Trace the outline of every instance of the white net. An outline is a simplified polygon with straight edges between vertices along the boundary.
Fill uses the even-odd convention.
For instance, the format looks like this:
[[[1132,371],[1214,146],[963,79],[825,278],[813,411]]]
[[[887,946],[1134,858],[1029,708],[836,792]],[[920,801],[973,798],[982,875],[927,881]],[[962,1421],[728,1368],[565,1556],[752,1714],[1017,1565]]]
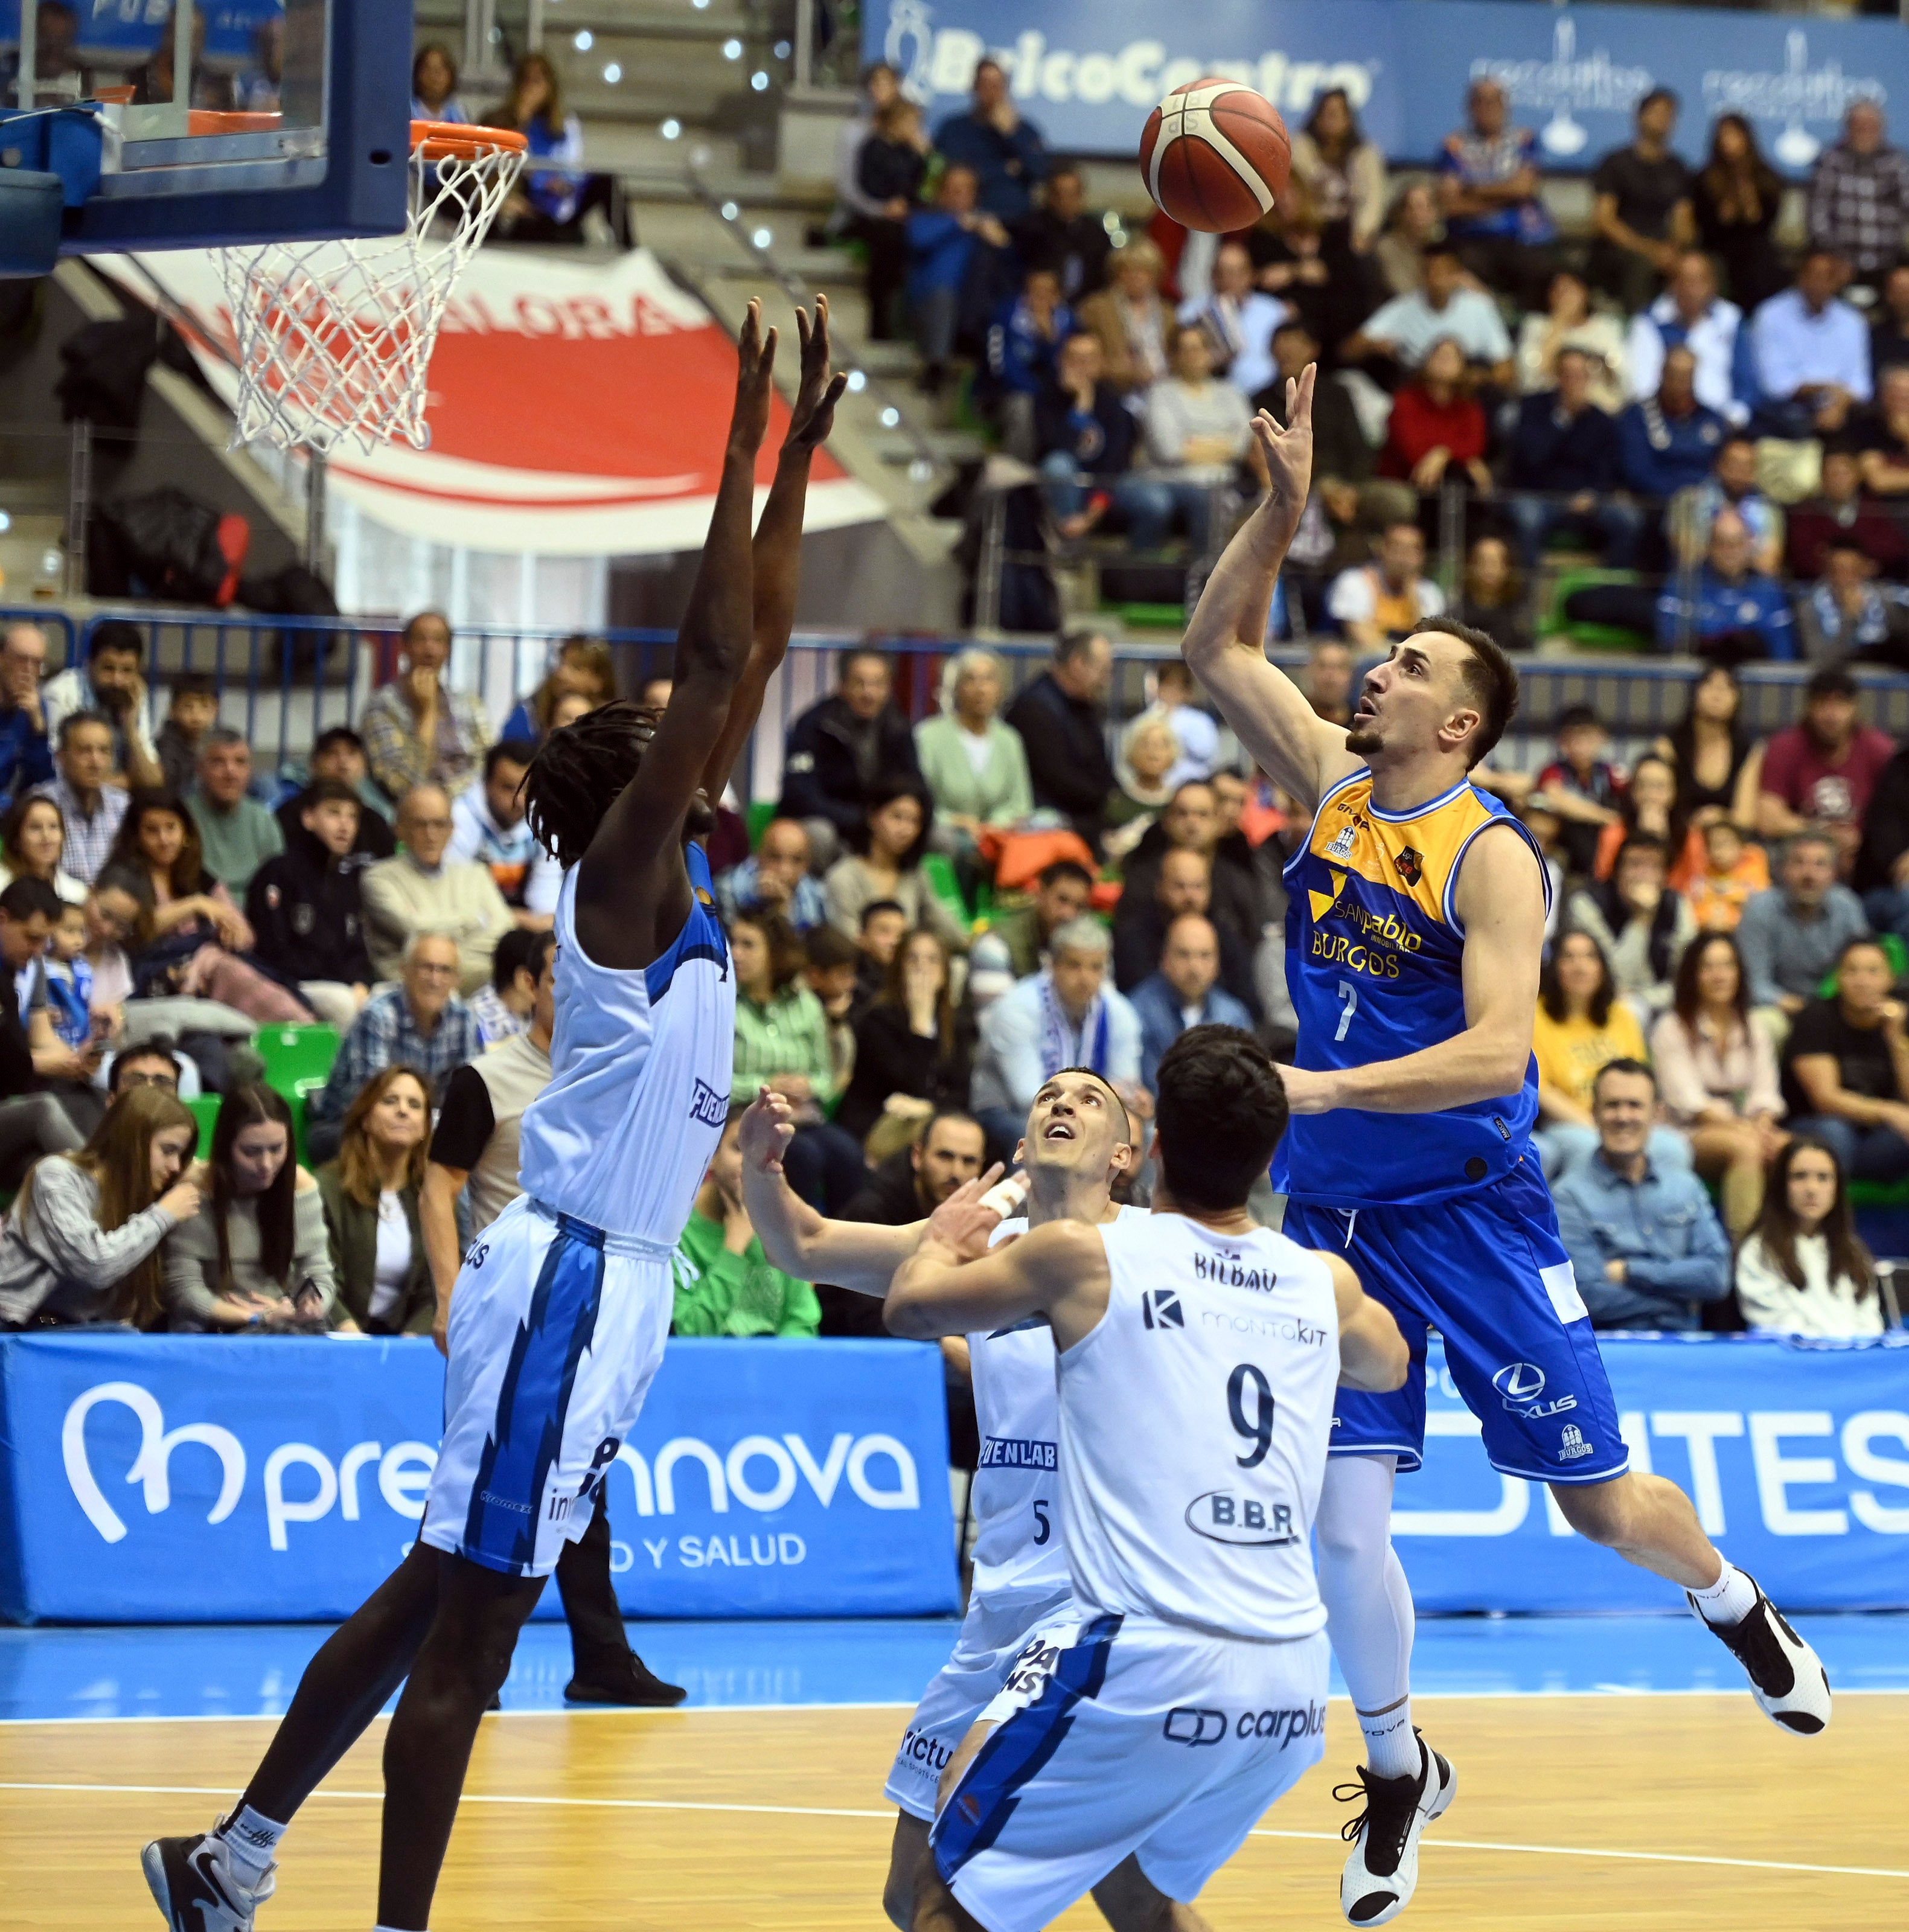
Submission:
[[[285,448],[302,446],[325,454],[350,440],[368,452],[401,436],[422,452],[431,440],[425,414],[427,372],[447,302],[470,254],[481,243],[513,185],[524,159],[521,137],[468,128],[445,128],[440,140],[414,124],[407,225],[398,235],[224,249],[218,253],[236,339],[239,385],[233,446],[263,439]]]

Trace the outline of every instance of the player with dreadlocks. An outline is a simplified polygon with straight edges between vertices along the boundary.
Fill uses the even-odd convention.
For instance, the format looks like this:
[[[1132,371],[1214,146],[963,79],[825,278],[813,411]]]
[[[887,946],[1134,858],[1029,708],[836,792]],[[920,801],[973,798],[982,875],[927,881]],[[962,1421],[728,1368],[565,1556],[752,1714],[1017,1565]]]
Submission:
[[[525,781],[532,829],[566,869],[557,905],[553,1078],[521,1123],[521,1196],[466,1256],[450,1310],[443,1438],[417,1544],[395,1571],[315,1656],[262,1764],[233,1814],[206,1834],[155,1840],[143,1853],[148,1882],[176,1932],[250,1932],[257,1906],[273,1891],[274,1852],[291,1818],[402,1682],[388,1736],[378,1924],[386,1932],[424,1932],[478,1723],[505,1678],[518,1636],[566,1540],[580,1537],[661,1359],[673,1304],[670,1258],[725,1121],[733,1048],[734,984],[700,835],[788,646],[799,577],[799,544],[811,456],[827,435],[844,379],[830,376],[826,301],[818,297],[814,322],[797,310],[803,362],[799,392],[753,547],[750,532],[756,456],[768,424],[776,332],[762,337],[755,304],[741,332],[738,388],[708,539],[677,638],[671,698],[661,712],[612,704],[552,735]]]

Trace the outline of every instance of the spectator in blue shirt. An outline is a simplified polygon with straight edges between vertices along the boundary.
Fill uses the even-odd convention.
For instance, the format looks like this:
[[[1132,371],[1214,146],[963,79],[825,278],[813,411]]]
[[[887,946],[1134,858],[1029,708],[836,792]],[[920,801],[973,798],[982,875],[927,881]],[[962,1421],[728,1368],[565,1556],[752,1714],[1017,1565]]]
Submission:
[[[1667,500],[1680,488],[1703,482],[1710,473],[1727,430],[1722,416],[1697,400],[1694,388],[1696,358],[1688,346],[1674,346],[1665,352],[1657,393],[1629,406],[1617,419],[1620,475],[1625,486],[1646,500]]]
[[[1752,326],[1760,385],[1764,396],[1754,422],[1761,434],[1797,440],[1836,435],[1847,427],[1855,405],[1869,402],[1872,392],[1869,331],[1856,310],[1837,295],[1844,274],[1840,258],[1818,247],[1803,257],[1794,286],[1767,300],[1757,311]]]
[[[755,854],[715,878],[715,893],[719,913],[726,926],[741,915],[779,913],[797,932],[805,934],[824,923],[827,911],[824,888],[811,870],[812,850],[809,835],[800,820],[778,816],[764,827]]]
[[[1168,926],[1158,970],[1137,985],[1127,997],[1140,1022],[1142,1037],[1141,1084],[1151,1092],[1156,1089],[1157,1067],[1163,1054],[1186,1028],[1215,1022],[1253,1030],[1252,1016],[1241,1002],[1217,984],[1220,963],[1217,929],[1203,915],[1191,914],[1176,919]]]
[[[935,208],[913,209],[906,220],[907,298],[912,328],[925,362],[924,387],[931,393],[939,388],[964,321],[984,297],[1009,249],[1008,232],[996,217],[977,210],[977,177],[971,166],[950,164],[942,175]]]
[[[1025,220],[1033,210],[1033,189],[1046,176],[1049,162],[1039,128],[1021,116],[1010,97],[1007,74],[998,62],[984,57],[974,68],[971,109],[944,122],[937,131],[935,146],[950,163],[971,170],[978,181],[978,206],[987,214],[1010,224]]]
[[[53,766],[40,692],[47,656],[46,640],[37,626],[21,621],[8,625],[0,646],[0,810],[33,786],[52,782]]]
[[[1050,267],[1037,267],[1027,271],[1020,292],[1003,302],[989,328],[986,346],[986,374],[980,386],[983,398],[998,413],[1007,453],[1024,461],[1035,456],[1035,398],[1055,376],[1060,346],[1073,331],[1073,314],[1061,299],[1059,273]]]
[[[1798,656],[1795,627],[1786,596],[1776,580],[1753,568],[1752,539],[1744,520],[1733,507],[1720,511],[1712,522],[1708,553],[1687,596],[1680,577],[1667,580],[1657,604],[1657,639],[1661,649],[1670,652],[1687,647],[1700,655],[1732,663],[1758,659],[1790,661]]]
[[[1175,508],[1172,492],[1163,484],[1131,472],[1138,427],[1112,385],[1104,379],[1104,353],[1097,336],[1077,332],[1062,343],[1055,374],[1035,401],[1034,450],[1060,535],[1070,541],[1088,533],[1111,512],[1123,525],[1131,546],[1141,549],[1155,548],[1165,542]]]
[[[1746,422],[1760,395],[1749,322],[1736,304],[1718,296],[1715,271],[1706,254],[1694,248],[1680,256],[1664,292],[1632,320],[1625,345],[1631,394],[1640,399],[1656,392],[1666,354],[1672,347],[1688,346],[1696,359],[1694,386],[1700,401],[1735,425]]]
[[[1539,194],[1540,176],[1536,138],[1529,129],[1508,128],[1508,104],[1502,86],[1495,80],[1481,77],[1473,82],[1467,96],[1469,128],[1448,136],[1439,160],[1439,199],[1448,234],[1468,268],[1489,288],[1505,290],[1527,308],[1542,308],[1541,292],[1551,268],[1550,248],[1556,232]]]
[[[1591,357],[1581,349],[1565,346],[1556,356],[1557,388],[1523,398],[1513,434],[1507,480],[1511,488],[1509,509],[1519,532],[1526,567],[1535,570],[1547,535],[1560,526],[1600,542],[1607,562],[1616,568],[1629,567],[1641,519],[1634,506],[1615,494],[1620,481],[1617,434],[1610,418],[1589,399],[1595,371]]]
[[[1730,1291],[1730,1245],[1702,1184],[1690,1168],[1658,1166],[1648,1156],[1647,1144],[1658,1112],[1655,1077],[1640,1060],[1622,1058],[1607,1062],[1594,1082],[1592,1112],[1600,1139],[1598,1153],[1553,1184],[1559,1235],[1572,1263],[1578,1292],[1596,1328],[1689,1331],[1700,1326],[1700,1305],[1724,1300]]]

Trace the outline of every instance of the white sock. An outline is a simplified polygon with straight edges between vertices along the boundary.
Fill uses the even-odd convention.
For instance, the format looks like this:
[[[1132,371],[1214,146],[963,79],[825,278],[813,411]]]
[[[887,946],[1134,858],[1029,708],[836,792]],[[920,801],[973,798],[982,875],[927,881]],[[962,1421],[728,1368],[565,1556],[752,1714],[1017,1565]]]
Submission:
[[[278,1846],[288,1828],[286,1824],[266,1819],[249,1806],[242,1804],[218,1827],[217,1834],[224,1840],[241,1877],[250,1882],[263,1877],[272,1868]]]
[[[1355,1712],[1366,1742],[1367,1766],[1375,1776],[1388,1778],[1418,1774],[1421,1766],[1421,1747],[1412,1726],[1409,1697],[1380,1712]]]
[[[1748,1576],[1724,1558],[1719,1580],[1710,1588],[1691,1589],[1688,1593],[1704,1622],[1712,1625],[1731,1626],[1740,1622],[1754,1609],[1757,1599],[1757,1586]]]

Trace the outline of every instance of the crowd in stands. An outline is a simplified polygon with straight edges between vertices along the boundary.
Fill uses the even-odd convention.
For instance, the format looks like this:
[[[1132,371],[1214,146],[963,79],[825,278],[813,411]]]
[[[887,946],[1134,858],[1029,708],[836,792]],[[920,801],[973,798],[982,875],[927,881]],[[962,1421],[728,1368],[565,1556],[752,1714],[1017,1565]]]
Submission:
[[[1703,164],[1692,169],[1672,146],[1682,104],[1661,87],[1639,100],[1633,140],[1596,162],[1589,238],[1561,236],[1545,205],[1533,131],[1513,124],[1501,84],[1478,77],[1430,175],[1392,176],[1341,88],[1320,92],[1293,137],[1292,181],[1257,225],[1227,237],[1190,235],[1160,215],[1141,233],[1088,206],[1082,168],[1051,152],[993,59],[975,68],[971,104],[929,130],[885,64],[866,70],[862,116],[845,127],[838,156],[838,230],[866,245],[872,334],[913,336],[931,393],[969,371],[973,404],[1009,454],[1037,469],[1052,536],[1063,544],[1100,532],[1153,553],[1178,532],[1195,556],[1211,550],[1253,488],[1252,410],[1283,416],[1285,379],[1319,362],[1314,485],[1275,625],[1370,642],[1402,633],[1445,600],[1406,553],[1408,524],[1432,543],[1457,530],[1466,588],[1508,648],[1529,648],[1541,628],[1600,626],[1661,650],[1692,650],[1718,659],[1909,662],[1909,157],[1890,144],[1882,105],[1859,99],[1804,184],[1801,244],[1778,242],[1784,185],[1741,114],[1717,116]],[[1541,604],[1547,556],[1602,572]]]

